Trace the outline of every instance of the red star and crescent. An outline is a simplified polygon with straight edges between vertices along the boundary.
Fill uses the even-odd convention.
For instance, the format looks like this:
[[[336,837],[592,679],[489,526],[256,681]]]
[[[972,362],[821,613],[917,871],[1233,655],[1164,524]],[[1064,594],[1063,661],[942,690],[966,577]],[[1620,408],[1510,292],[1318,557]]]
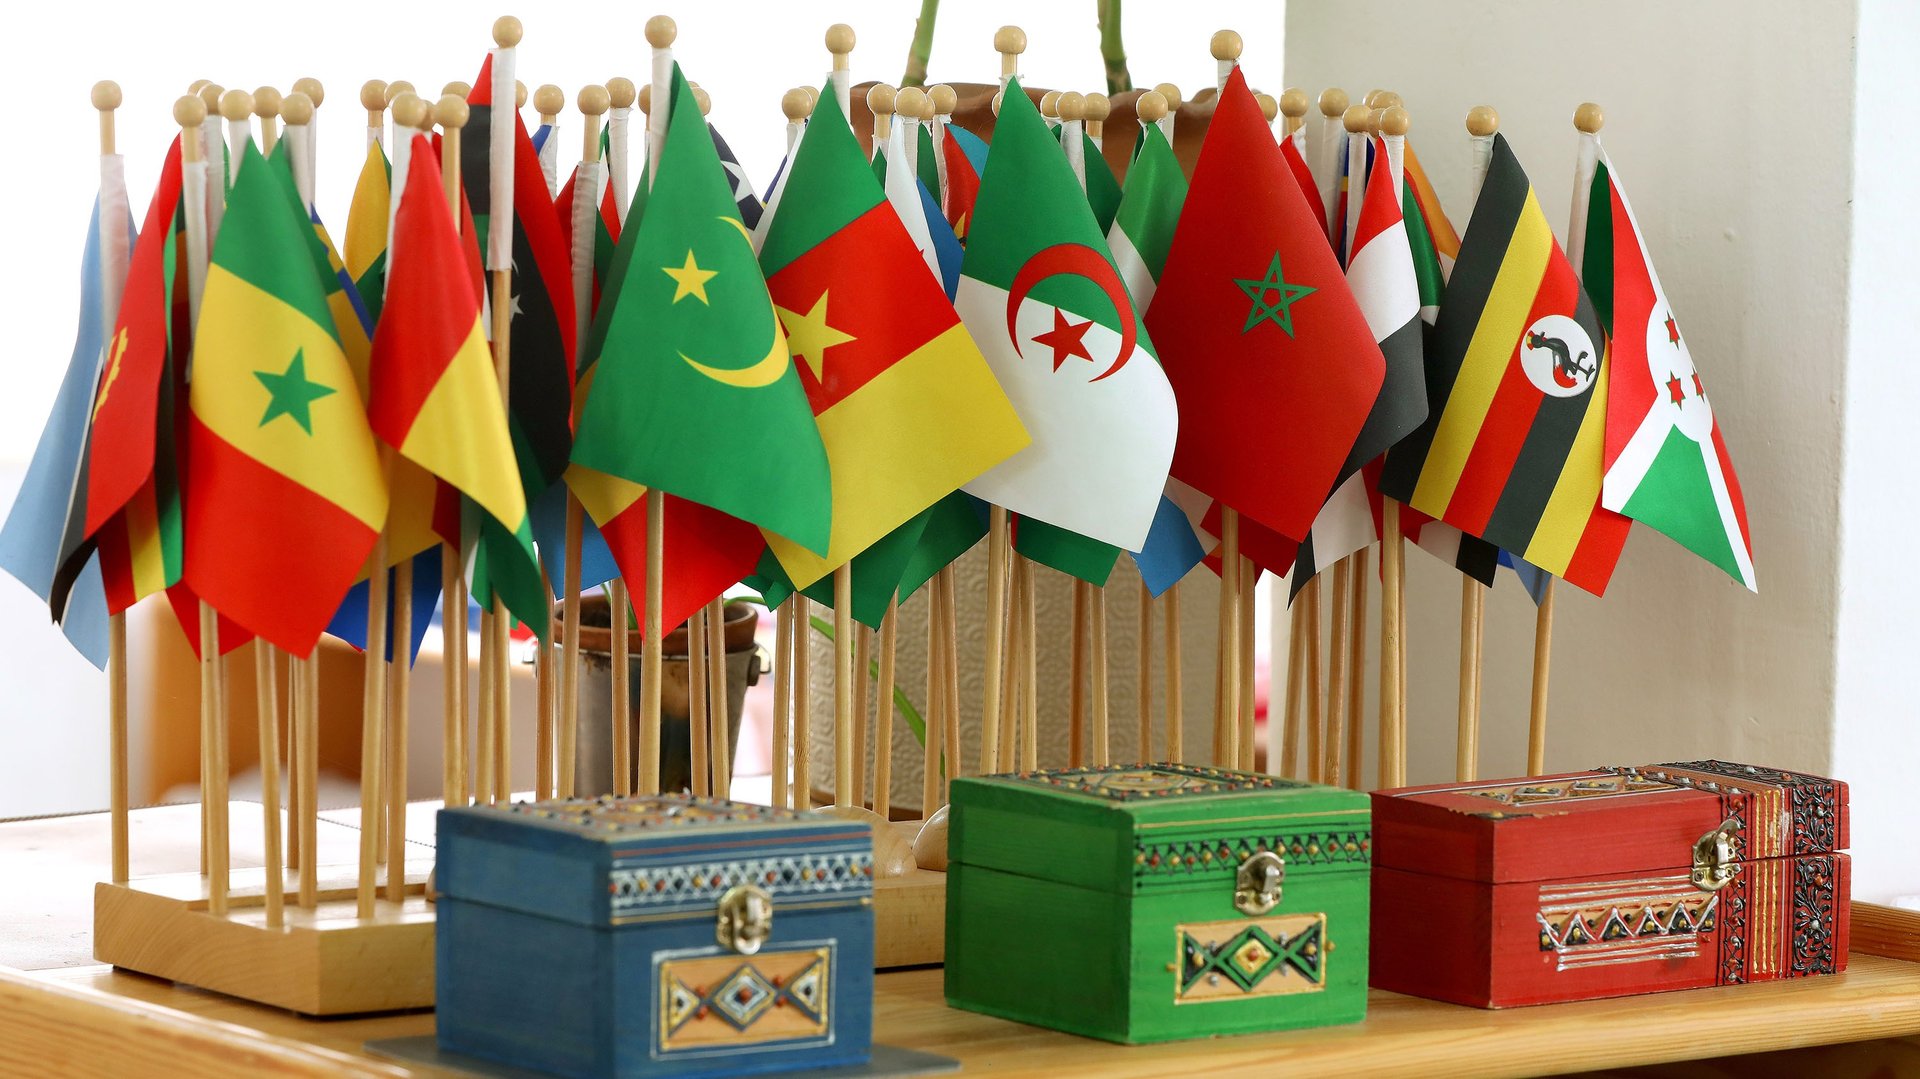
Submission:
[[[1081,276],[1097,286],[1105,293],[1119,318],[1121,341],[1114,360],[1109,368],[1088,381],[1096,382],[1115,374],[1125,365],[1135,350],[1138,334],[1136,316],[1124,284],[1109,261],[1093,248],[1078,243],[1061,243],[1039,250],[1020,267],[1009,290],[1006,311],[1007,331],[1018,355],[1024,355],[1016,325],[1019,308],[1035,286],[1049,278],[1060,275]],[[1067,355],[1080,355],[1092,359],[1079,340],[1091,322],[1068,328],[1063,315],[1056,309],[1054,330],[1036,337],[1033,341],[1054,348],[1054,369],[1058,371]],[[1077,333],[1073,341],[1081,350],[1062,352],[1065,335]]]
[[[1035,336],[1030,340],[1053,350],[1053,369],[1058,372],[1067,358],[1075,356],[1092,363],[1093,359],[1084,342],[1084,338],[1092,322],[1069,323],[1064,313],[1057,307],[1054,312],[1054,325],[1052,330]]]

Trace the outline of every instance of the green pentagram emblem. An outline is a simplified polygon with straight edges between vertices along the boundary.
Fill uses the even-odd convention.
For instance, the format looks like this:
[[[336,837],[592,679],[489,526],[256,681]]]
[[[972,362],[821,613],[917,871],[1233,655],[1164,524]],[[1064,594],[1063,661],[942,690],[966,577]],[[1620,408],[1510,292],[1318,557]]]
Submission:
[[[1276,250],[1264,279],[1234,279],[1234,283],[1253,302],[1242,330],[1244,335],[1262,321],[1271,320],[1290,337],[1295,336],[1290,305],[1317,290],[1315,287],[1288,283],[1284,277],[1280,255]]]
[[[310,408],[312,402],[335,393],[335,389],[309,380],[305,374],[304,350],[298,350],[284,373],[275,374],[269,371],[254,371],[255,375],[271,396],[259,425],[263,427],[280,415],[290,416],[307,434],[312,435]]]

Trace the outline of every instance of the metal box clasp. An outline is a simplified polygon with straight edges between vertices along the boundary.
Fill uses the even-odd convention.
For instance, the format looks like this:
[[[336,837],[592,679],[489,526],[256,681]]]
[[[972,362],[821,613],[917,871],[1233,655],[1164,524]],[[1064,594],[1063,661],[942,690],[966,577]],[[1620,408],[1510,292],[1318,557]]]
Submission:
[[[773,904],[767,892],[755,886],[743,884],[729,889],[718,902],[716,936],[720,945],[742,955],[756,954],[771,935],[773,917]]]
[[[1263,915],[1274,909],[1280,902],[1285,871],[1284,859],[1272,850],[1261,849],[1246,858],[1237,869],[1234,897],[1234,905],[1241,913],[1251,916]]]
[[[1737,819],[1729,818],[1715,829],[1702,835],[1693,846],[1691,881],[1696,888],[1709,892],[1721,890],[1733,880],[1739,868],[1734,846],[1734,834],[1738,828]]]

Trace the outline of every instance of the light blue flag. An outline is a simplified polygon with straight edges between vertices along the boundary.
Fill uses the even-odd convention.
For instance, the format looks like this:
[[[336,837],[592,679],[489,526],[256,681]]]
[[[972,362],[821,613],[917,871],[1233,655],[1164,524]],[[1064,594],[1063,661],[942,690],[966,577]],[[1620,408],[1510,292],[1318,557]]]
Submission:
[[[1554,578],[1550,573],[1503,549],[1498,552],[1498,564],[1512,570],[1519,581],[1537,605],[1542,602],[1547,587]]]
[[[1157,597],[1177,583],[1192,569],[1203,562],[1207,553],[1196,534],[1189,518],[1170,497],[1163,494],[1143,549],[1130,554],[1151,595]]]
[[[543,491],[529,506],[529,524],[556,599],[563,598],[566,573],[565,517],[568,489],[564,484],[555,484]],[[621,574],[609,548],[590,516],[582,513],[583,520],[580,587],[584,590],[604,584]]]

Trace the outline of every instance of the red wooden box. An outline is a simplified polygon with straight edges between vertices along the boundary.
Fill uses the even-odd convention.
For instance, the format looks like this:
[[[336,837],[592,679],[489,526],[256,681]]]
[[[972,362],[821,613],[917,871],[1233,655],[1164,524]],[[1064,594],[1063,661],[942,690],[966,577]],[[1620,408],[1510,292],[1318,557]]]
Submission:
[[[1847,957],[1850,870],[1846,784],[1825,778],[1714,760],[1374,792],[1371,983],[1376,988],[1482,1007],[1507,1007],[1824,974],[1844,969]]]

